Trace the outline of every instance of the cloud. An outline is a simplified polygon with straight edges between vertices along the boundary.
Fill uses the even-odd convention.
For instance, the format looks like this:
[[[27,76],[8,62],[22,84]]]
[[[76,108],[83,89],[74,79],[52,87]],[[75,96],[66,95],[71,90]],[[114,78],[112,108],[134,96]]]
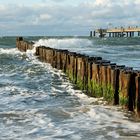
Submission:
[[[48,14],[41,14],[40,16],[40,20],[44,20],[47,21],[52,18],[51,17],[49,14]]]
[[[88,35],[89,30],[94,28],[107,27],[110,22],[113,26],[136,25],[140,25],[140,19],[139,15],[140,11],[140,0],[83,0],[77,0],[74,4],[74,0],[54,0],[50,2],[50,0],[41,0],[40,3],[33,3],[28,5],[24,3],[24,4],[19,3],[11,4],[0,4],[0,27],[4,27],[1,29],[1,33],[5,33],[9,34],[9,32],[15,34],[23,33],[28,35],[30,33],[36,35],[42,32],[46,34],[55,35],[66,35],[73,34]]]

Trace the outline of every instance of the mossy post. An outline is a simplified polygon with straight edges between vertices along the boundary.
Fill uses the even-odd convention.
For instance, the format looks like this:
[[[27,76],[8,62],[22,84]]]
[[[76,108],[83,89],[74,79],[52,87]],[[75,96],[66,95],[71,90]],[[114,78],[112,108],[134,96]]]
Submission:
[[[69,74],[70,62],[70,53],[68,51],[68,54],[66,56],[66,61],[67,59],[66,64],[66,74],[69,78]]]
[[[87,72],[87,79],[88,77],[87,86],[87,95],[89,95],[89,97],[92,93],[92,87],[91,83],[92,75],[92,67],[93,61],[91,60],[88,61]]]
[[[88,59],[87,57],[86,64],[87,62],[86,67],[86,74],[87,72],[85,79],[86,77],[86,81],[85,81],[87,85],[86,86],[87,94],[90,96],[96,96],[95,93],[94,89],[95,91],[95,85],[98,85],[97,80],[95,77],[98,76],[94,73],[98,72],[96,70],[96,61],[100,61],[103,59],[100,57],[89,57]],[[95,70],[94,68],[95,65]],[[95,83],[97,84],[94,84]]]
[[[92,71],[91,86],[91,96],[94,97],[102,97],[103,96],[102,89],[100,82],[100,64],[96,63],[93,63],[92,66]]]
[[[70,61],[69,68],[69,77],[72,82],[75,83],[74,70],[75,65],[74,65],[76,53],[72,52],[71,52],[69,56]]]
[[[82,91],[84,88],[84,70],[85,72],[84,65],[84,55],[79,55],[79,57],[77,57],[77,85]]]
[[[77,63],[77,55],[75,53],[74,60],[74,66],[73,70],[74,68],[73,75],[73,83],[76,84],[77,82],[77,70],[78,72]]]
[[[106,92],[108,92],[107,89],[107,68],[108,64],[103,64],[101,65],[100,66],[100,84],[102,88],[102,93],[104,98],[105,98],[106,100],[108,95],[106,94],[110,94]]]
[[[111,95],[110,100],[112,97],[112,104],[117,105],[119,104],[119,78],[120,70],[115,66],[114,68],[114,65],[111,69],[111,77],[110,92],[110,97]]]
[[[128,108],[128,104],[129,94],[130,78],[130,73],[124,72],[126,71],[121,70],[120,73],[119,82],[120,80],[119,87],[119,104],[126,108]]]
[[[81,76],[82,74],[83,80],[82,78],[83,82],[83,89],[86,94],[87,84],[88,81],[87,80],[88,71],[87,73],[88,68],[87,70],[88,64],[88,58],[90,57],[86,56],[83,56],[82,63]]]
[[[120,77],[119,79],[120,83],[119,88],[119,101],[120,105],[121,105],[126,108],[130,111],[134,111],[135,105],[135,98],[136,94],[135,96],[136,91],[135,78],[135,73],[134,73],[131,71],[122,70],[121,72],[120,70]]]
[[[129,109],[130,111],[134,111],[136,107],[136,80],[135,82],[136,77],[136,73],[132,70],[131,71],[130,83],[129,92]]]
[[[140,74],[138,74],[135,79],[136,83],[136,113],[139,118],[140,116]]]

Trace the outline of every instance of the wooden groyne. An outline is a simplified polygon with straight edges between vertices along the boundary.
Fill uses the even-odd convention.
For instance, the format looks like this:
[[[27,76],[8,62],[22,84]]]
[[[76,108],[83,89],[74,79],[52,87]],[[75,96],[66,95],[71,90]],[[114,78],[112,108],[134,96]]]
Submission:
[[[134,112],[140,117],[140,71],[134,71],[133,68],[129,67],[125,67],[124,65],[117,65],[114,63],[109,62],[111,61],[104,60],[100,57],[91,57],[76,53],[77,52],[70,52],[67,50],[54,49],[49,47],[41,46],[37,47],[36,46],[36,51],[35,55],[37,55],[40,60],[51,64],[54,68],[62,70],[77,87],[85,92],[88,96],[97,97],[104,97],[104,99],[108,101],[108,103],[115,105],[121,105],[122,107]],[[33,43],[28,42],[24,41],[22,37],[18,37],[20,38],[17,38],[16,43],[17,48],[21,51],[26,51],[29,49],[33,49]]]
[[[18,37],[16,40],[16,46],[18,49],[19,50],[25,52],[28,50],[32,50],[34,48],[33,45],[34,43],[33,42],[29,42],[24,40],[23,39],[22,37]]]

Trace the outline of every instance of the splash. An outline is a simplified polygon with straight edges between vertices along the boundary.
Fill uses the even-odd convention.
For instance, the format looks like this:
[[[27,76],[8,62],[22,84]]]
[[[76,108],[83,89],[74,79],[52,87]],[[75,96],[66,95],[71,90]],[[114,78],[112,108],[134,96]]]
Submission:
[[[0,48],[0,54],[12,54],[10,55],[22,54],[22,52],[21,52],[16,48],[12,48],[8,49]]]
[[[65,38],[63,39],[40,39],[39,41],[35,42],[35,45],[33,46],[46,46],[59,49],[64,49],[68,48],[67,49],[71,48],[75,48],[79,47],[82,48],[88,46],[92,46],[92,41],[88,40],[88,39],[72,38]]]

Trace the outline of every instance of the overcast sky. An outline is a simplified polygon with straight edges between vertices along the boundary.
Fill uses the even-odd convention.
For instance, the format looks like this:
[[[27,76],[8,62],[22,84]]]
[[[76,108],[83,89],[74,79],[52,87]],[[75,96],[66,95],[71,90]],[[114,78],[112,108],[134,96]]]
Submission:
[[[129,26],[136,26],[136,25],[140,26],[140,0],[0,0],[0,35],[88,35],[90,30],[96,28],[104,27]]]

